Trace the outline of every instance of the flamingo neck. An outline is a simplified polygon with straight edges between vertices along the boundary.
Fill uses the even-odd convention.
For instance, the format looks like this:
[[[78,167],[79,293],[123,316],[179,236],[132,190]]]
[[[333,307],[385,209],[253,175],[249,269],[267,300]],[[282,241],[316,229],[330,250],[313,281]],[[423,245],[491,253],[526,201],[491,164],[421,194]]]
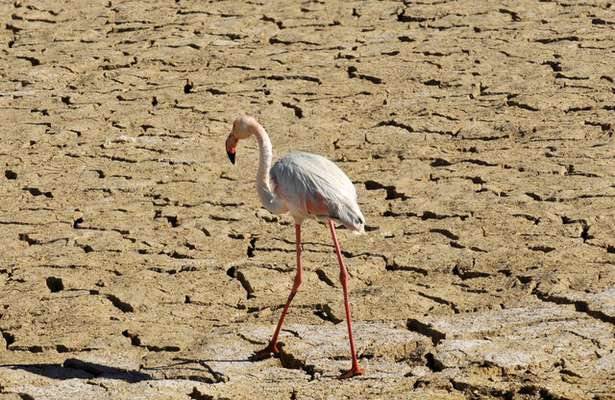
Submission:
[[[254,135],[257,140],[259,148],[259,162],[256,179],[257,187],[257,191],[263,205],[267,210],[275,214],[277,214],[285,211],[285,208],[278,197],[273,192],[271,188],[270,175],[272,160],[272,145],[268,135],[264,128],[260,125],[257,125],[254,129]]]

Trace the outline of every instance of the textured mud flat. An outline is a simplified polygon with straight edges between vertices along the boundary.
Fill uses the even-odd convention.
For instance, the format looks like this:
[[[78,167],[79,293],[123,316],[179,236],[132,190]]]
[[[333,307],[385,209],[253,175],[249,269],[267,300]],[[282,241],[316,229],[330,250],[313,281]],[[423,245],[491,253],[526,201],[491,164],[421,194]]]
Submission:
[[[18,0],[0,3],[0,117],[3,122],[0,149],[0,232],[4,242],[0,263],[0,398],[13,399],[222,399],[227,398],[612,399],[615,392],[615,143],[615,4],[607,2],[540,1],[312,2],[237,2],[143,1],[75,2]],[[351,295],[359,353],[367,375],[340,383],[335,377],[350,364],[336,261],[325,227],[313,221],[304,225],[305,281],[289,315],[282,357],[253,364],[247,357],[268,340],[291,285],[295,266],[292,221],[269,215],[258,203],[253,181],[257,155],[255,142],[240,146],[236,168],[227,163],[223,142],[233,118],[242,111],[256,115],[270,133],[278,155],[295,148],[324,154],[339,164],[354,180],[369,227],[367,236],[339,233],[351,273]]]

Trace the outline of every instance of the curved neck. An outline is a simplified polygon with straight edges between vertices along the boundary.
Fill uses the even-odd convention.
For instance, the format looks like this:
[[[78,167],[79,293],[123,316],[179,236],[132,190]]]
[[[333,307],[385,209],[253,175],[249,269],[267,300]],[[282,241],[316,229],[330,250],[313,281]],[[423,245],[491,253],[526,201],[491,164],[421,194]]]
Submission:
[[[272,145],[268,135],[264,128],[259,125],[254,128],[254,135],[257,139],[259,150],[259,162],[257,174],[257,185],[262,186],[270,191],[270,180],[269,173],[271,168],[272,158]]]
[[[280,213],[286,211],[284,206],[273,192],[272,193],[270,178],[270,172],[272,161],[272,145],[268,135],[264,128],[260,125],[258,125],[253,129],[253,133],[257,140],[259,148],[259,162],[256,179],[257,191],[263,205],[266,209],[273,213]]]

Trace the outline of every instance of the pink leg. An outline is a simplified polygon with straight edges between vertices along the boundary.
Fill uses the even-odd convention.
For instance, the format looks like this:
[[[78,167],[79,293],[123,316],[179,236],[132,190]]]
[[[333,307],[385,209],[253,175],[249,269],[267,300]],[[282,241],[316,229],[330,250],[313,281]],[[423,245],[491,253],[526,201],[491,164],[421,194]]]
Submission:
[[[299,224],[295,224],[296,242],[296,251],[297,269],[293,286],[281,315],[275,331],[269,344],[262,350],[255,352],[251,360],[260,360],[269,358],[273,355],[277,355],[280,351],[278,347],[278,337],[282,327],[290,305],[299,288],[302,281],[302,277],[301,248],[301,227]]]
[[[340,268],[340,279],[343,290],[345,310],[352,360],[352,368],[340,376],[341,379],[350,378],[354,376],[363,374],[363,369],[361,369],[358,363],[352,329],[352,324],[348,292],[348,274],[342,256],[336,234],[336,230],[333,222],[329,219],[328,223],[335,247],[337,257]]]

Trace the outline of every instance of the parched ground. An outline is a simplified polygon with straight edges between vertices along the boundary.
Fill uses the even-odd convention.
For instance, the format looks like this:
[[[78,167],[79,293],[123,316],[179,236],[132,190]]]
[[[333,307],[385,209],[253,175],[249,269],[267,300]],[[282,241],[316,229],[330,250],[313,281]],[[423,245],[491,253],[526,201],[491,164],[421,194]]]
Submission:
[[[18,0],[0,3],[0,237],[0,399],[321,399],[364,398],[445,399],[478,398],[527,399],[614,399],[615,387],[615,3],[603,1],[472,1],[344,2],[59,1]],[[362,237],[339,231],[351,275],[351,296],[359,356],[365,376],[338,382],[337,375],[350,364],[336,259],[325,226],[314,221],[304,224],[305,280],[287,320],[281,357],[253,363],[247,357],[268,342],[294,276],[294,234],[290,217],[274,217],[261,208],[255,192],[256,142],[241,143],[236,167],[227,161],[223,143],[234,118],[243,112],[255,115],[269,131],[277,154],[298,149],[324,154],[339,164],[355,182],[369,229]]]

